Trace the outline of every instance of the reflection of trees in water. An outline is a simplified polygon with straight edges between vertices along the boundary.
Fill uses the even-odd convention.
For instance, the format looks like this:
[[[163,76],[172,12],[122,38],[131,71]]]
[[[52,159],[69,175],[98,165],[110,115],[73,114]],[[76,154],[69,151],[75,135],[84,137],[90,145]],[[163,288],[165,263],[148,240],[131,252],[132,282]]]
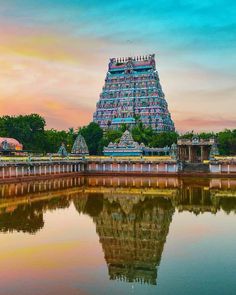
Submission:
[[[157,276],[157,268],[160,263],[161,257],[171,221],[174,209],[170,200],[163,198],[158,198],[146,197],[138,195],[134,196],[104,196],[100,195],[90,195],[87,199],[86,205],[83,204],[83,212],[90,215],[96,224],[96,230],[99,236],[103,249],[108,268],[110,279],[117,279],[132,282],[137,281],[152,284],[156,284]],[[75,207],[81,209],[82,197],[74,200]]]
[[[69,181],[60,181],[61,185],[66,189],[50,192],[49,186],[55,190],[53,185],[48,185],[48,191],[41,192],[35,196],[31,193],[32,199],[25,194],[22,198],[1,199],[1,208],[6,204],[5,209],[0,209],[0,231],[5,232],[20,231],[34,234],[44,226],[43,214],[48,211],[69,207],[72,199],[78,213],[87,214],[92,218],[96,225],[96,230],[103,249],[110,279],[117,279],[132,282],[136,281],[151,284],[157,284],[157,273],[175,207],[180,211],[188,211],[196,214],[207,212],[215,213],[222,208],[226,213],[236,212],[236,194],[234,190],[220,189],[211,189],[204,184],[183,183],[180,187],[158,187],[145,186],[141,188],[130,187],[124,181],[124,186],[112,187],[103,187],[95,183],[92,188],[88,186],[79,187],[77,182],[73,184]],[[13,187],[9,186],[11,198]],[[66,183],[73,186],[68,188]]]
[[[19,205],[15,208],[5,209],[0,212],[0,231],[5,232],[9,232],[18,231],[27,232],[32,234],[37,232],[39,230],[44,227],[43,213],[47,210],[53,210],[61,208],[65,208],[69,206],[70,200],[65,197],[54,198],[50,199],[27,204]]]
[[[34,233],[36,232],[44,226],[42,207],[40,211],[39,208],[39,204],[33,203],[35,204],[27,205],[19,205],[14,211],[10,212],[4,211],[6,212],[1,212],[0,217],[0,231],[5,232],[21,231],[23,232]]]
[[[106,203],[107,213],[113,216],[121,216],[126,215],[135,210],[136,218],[138,218],[138,208],[143,211],[148,203],[147,200],[156,199],[168,198],[179,211],[188,211],[197,214],[206,212],[210,212],[214,214],[221,209],[228,213],[232,212],[236,212],[236,181],[232,179],[202,179],[195,181],[191,179],[178,180],[170,178],[136,178],[128,177],[99,178],[89,177],[87,178],[58,179],[52,180],[40,181],[0,185],[1,196],[0,223],[0,231],[14,231],[12,230],[34,233],[44,226],[43,213],[47,210],[52,210],[69,206],[69,199],[74,198],[77,211],[89,215],[94,218],[98,216],[104,208]],[[91,192],[101,192],[94,197]]]
[[[228,214],[232,212],[236,213],[236,198],[221,197],[219,201],[219,204],[222,209]]]

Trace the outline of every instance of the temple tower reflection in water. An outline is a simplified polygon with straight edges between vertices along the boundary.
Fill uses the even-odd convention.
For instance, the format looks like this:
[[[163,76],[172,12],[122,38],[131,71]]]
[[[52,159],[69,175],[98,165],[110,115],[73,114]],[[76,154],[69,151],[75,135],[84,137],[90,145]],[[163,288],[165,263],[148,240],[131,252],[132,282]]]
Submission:
[[[162,198],[154,198],[144,197],[140,195],[133,196],[125,195],[104,195],[103,199],[103,203],[99,213],[94,215],[93,219],[96,224],[96,230],[103,248],[105,259],[108,266],[109,276],[111,280],[117,279],[122,281],[146,283],[155,285],[157,282],[157,269],[161,261],[161,257],[171,221],[174,212],[174,208],[170,200]]]
[[[19,183],[10,183],[0,184],[0,232],[20,232],[35,234],[43,228],[47,220],[44,216],[45,212],[59,209],[74,210],[71,204],[73,202],[78,213],[90,216],[94,221],[106,262],[110,279],[151,284],[157,284],[157,277],[158,269],[174,212],[186,211],[196,215],[208,213],[215,214],[221,210],[227,213],[236,212],[236,179],[199,179],[194,181],[190,178],[170,178],[98,177],[66,178]]]

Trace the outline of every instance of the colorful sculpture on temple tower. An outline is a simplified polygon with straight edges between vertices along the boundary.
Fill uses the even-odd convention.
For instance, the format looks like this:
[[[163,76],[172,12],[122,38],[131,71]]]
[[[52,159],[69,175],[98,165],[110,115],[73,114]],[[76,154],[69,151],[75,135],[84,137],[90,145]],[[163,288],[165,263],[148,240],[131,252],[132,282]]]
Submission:
[[[104,129],[110,128],[115,129],[119,128],[122,124],[125,124],[132,127],[136,124],[137,118],[141,120],[146,127],[150,127],[157,131],[174,131],[174,124],[170,115],[165,97],[161,87],[158,74],[155,63],[155,54],[141,57],[115,58],[111,58],[109,64],[104,86],[97,105],[96,111],[94,115],[93,121],[99,124]]]

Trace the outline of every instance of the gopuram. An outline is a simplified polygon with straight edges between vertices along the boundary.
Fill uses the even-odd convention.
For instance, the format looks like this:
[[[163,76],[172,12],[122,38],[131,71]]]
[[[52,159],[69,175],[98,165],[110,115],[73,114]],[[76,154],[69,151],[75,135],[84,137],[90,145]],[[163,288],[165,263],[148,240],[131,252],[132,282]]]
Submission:
[[[104,156],[132,156],[153,155],[158,155],[162,154],[166,155],[171,153],[172,151],[172,145],[171,148],[167,146],[163,148],[154,148],[146,147],[143,143],[139,144],[140,143],[135,142],[130,132],[131,131],[126,130],[123,134],[119,142],[120,143],[116,143],[110,142],[108,146],[103,148],[103,152]]]
[[[104,148],[103,152],[105,156],[139,156],[143,154],[143,150],[144,146],[143,144],[139,145],[138,143],[134,141],[132,136],[130,132],[127,129],[123,134],[119,142],[120,143],[109,143],[108,147],[104,147]]]
[[[85,140],[83,136],[80,133],[75,140],[72,148],[71,154],[74,155],[81,156],[85,156],[89,155],[89,151]]]
[[[156,285],[158,280],[158,268],[161,262],[161,258],[164,247],[174,212],[174,208],[170,200],[163,198],[151,198],[140,195],[133,196],[120,194],[116,196],[105,195],[97,197],[87,198],[85,203],[80,204],[82,198],[74,199],[76,209],[80,212],[82,211],[88,213],[93,219],[96,225],[96,231],[99,236],[99,240],[102,246],[108,270],[110,280],[119,280],[129,282],[138,282],[142,284],[147,284]]]
[[[165,131],[174,131],[174,124],[171,118],[162,88],[160,83],[155,61],[155,54],[146,56],[119,58],[111,58],[108,67],[108,71],[105,79],[105,83],[97,105],[96,111],[94,114],[93,121],[99,124],[101,128],[105,129],[109,128],[116,129],[125,124],[130,127],[134,126],[137,120],[141,120],[146,127],[150,127],[158,132]]]

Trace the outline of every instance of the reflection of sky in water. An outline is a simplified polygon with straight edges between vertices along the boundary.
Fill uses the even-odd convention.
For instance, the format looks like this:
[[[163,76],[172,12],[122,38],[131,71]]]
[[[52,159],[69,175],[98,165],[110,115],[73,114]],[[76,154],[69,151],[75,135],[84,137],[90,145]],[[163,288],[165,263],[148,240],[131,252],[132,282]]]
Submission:
[[[235,278],[236,260],[235,251],[236,241],[235,206],[233,201],[235,197],[235,187],[212,190],[207,188],[204,183],[204,187],[197,185],[197,190],[193,190],[192,201],[188,200],[182,196],[189,194],[189,190],[193,185],[184,186],[175,197],[168,195],[168,186],[166,190],[166,196],[141,195],[137,189],[133,196],[132,193],[118,196],[113,193],[81,193],[74,195],[74,188],[62,190],[60,196],[23,204],[11,206],[13,199],[8,199],[7,208],[3,209],[3,200],[1,200],[0,229],[9,227],[12,232],[5,231],[0,234],[0,265],[1,269],[0,294],[137,294],[232,294],[236,293]],[[127,283],[116,279],[110,280],[111,275],[119,274],[119,271],[135,277],[135,275],[151,277],[156,281],[158,285],[144,284],[136,282]],[[43,226],[32,233],[12,230],[14,214],[22,221],[18,223],[25,229],[27,221],[31,225],[42,214]],[[220,208],[216,200],[216,191],[224,200],[224,206],[229,212]],[[202,213],[195,215],[190,207],[191,201],[194,207],[201,207]],[[125,267],[122,263],[123,258],[127,259]],[[197,202],[196,193],[202,196]],[[102,191],[100,186],[92,188]],[[131,270],[131,265],[136,266]],[[45,197],[45,193],[39,197]],[[158,262],[161,257],[160,266]]]

